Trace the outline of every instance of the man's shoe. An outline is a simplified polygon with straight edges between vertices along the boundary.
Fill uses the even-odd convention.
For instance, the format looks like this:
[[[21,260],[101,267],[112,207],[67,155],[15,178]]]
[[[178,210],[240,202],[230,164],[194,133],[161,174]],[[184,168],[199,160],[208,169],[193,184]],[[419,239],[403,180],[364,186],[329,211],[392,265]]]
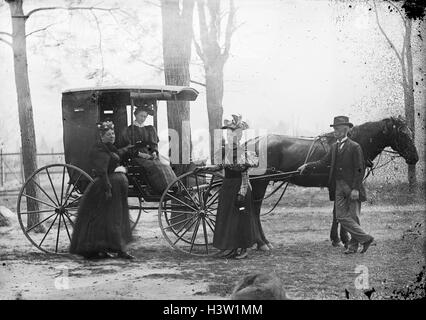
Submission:
[[[332,246],[335,247],[343,247],[343,243],[340,241],[332,241]]]
[[[360,253],[364,253],[368,250],[369,246],[373,243],[374,239],[372,236],[370,240],[369,240],[364,243],[363,242],[363,247]]]
[[[357,253],[357,250],[353,249],[349,249],[349,248],[345,250],[344,253],[345,254],[353,254]]]

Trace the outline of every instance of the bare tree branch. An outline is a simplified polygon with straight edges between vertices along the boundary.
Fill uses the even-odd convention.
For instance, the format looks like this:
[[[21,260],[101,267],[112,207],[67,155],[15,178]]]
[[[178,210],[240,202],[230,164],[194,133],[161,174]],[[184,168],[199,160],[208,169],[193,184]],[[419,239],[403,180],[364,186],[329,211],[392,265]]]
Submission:
[[[193,37],[193,42],[197,53],[200,58],[203,62],[204,63],[206,63],[205,58],[205,57],[202,50],[200,46],[196,40],[194,34]]]
[[[388,43],[394,51],[401,64],[402,62],[403,64],[401,55],[400,55],[394,45],[385,32],[382,27],[379,20],[378,13],[375,1],[373,0],[373,4],[375,12],[376,20],[379,29],[387,41]]]
[[[162,8],[161,7],[161,4],[157,3],[155,3],[152,1],[144,0],[145,3],[158,7]]]
[[[96,23],[98,33],[99,41],[98,45],[101,58],[101,75],[100,84],[104,83],[103,82],[104,76],[104,69],[105,71],[104,63],[104,59],[102,47],[102,35],[101,30],[98,19],[96,15],[93,11],[94,10],[90,10],[90,12],[94,18],[94,19]]]
[[[48,29],[50,27],[59,23],[53,23],[43,28],[38,29],[34,31],[33,31],[26,35],[26,37],[30,37],[29,36],[38,32],[44,31]]]
[[[137,59],[137,60],[148,66],[152,67],[158,70],[159,71],[163,72],[164,70],[164,68],[159,66],[152,63],[150,63],[142,59],[138,58]]]
[[[7,32],[0,31],[0,35],[4,35],[12,37],[12,34]]]
[[[235,30],[234,23],[234,18],[236,10],[235,11],[234,1],[230,0],[229,5],[230,5],[230,9],[228,17],[228,20],[226,28],[225,42],[225,46],[224,51],[222,55],[222,59],[225,61],[228,59],[231,45],[231,41],[232,35],[236,29]]]
[[[11,47],[12,47],[12,43],[9,41],[2,38],[0,38],[0,42],[2,42],[10,46]]]
[[[208,29],[206,19],[205,11],[204,0],[197,0],[197,4],[199,20],[201,46],[202,46],[205,50],[208,44]]]
[[[110,12],[115,10],[119,10],[119,8],[109,8],[93,7],[95,6],[89,7],[64,7],[57,6],[53,7],[49,7],[37,8],[32,10],[25,16],[27,19],[32,15],[37,12],[51,10],[92,10],[105,11]]]
[[[206,84],[193,80],[190,80],[191,83],[198,84],[198,85],[206,87]]]

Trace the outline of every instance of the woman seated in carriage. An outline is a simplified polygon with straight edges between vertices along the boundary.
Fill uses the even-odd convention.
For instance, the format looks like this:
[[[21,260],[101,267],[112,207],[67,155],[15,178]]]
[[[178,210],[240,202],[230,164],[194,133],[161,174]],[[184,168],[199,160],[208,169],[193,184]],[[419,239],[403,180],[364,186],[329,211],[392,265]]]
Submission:
[[[137,107],[134,112],[135,120],[131,125],[124,129],[118,144],[119,147],[130,145],[134,145],[131,151],[127,154],[127,158],[130,158],[130,163],[141,170],[141,172],[147,179],[154,192],[161,194],[166,188],[168,184],[176,178],[176,175],[170,166],[160,161],[158,149],[158,145],[159,139],[155,127],[151,125],[145,125],[145,121],[149,115],[153,115],[153,111],[152,106],[145,104],[145,105]]]

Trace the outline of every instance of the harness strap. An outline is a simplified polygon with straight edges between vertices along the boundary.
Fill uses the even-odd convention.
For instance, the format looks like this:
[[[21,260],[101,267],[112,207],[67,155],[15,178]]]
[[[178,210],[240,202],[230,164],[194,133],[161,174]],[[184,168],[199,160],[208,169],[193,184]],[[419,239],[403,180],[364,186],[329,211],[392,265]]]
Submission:
[[[254,202],[261,202],[269,198],[279,190],[287,181],[283,181],[276,189],[267,196],[261,199],[254,200]]]
[[[304,164],[306,164],[308,160],[312,153],[312,152],[315,142],[319,140],[320,138],[318,135],[312,142],[309,149],[305,159]]]
[[[263,216],[271,213],[277,206],[280,202],[285,193],[286,190],[289,184],[289,182],[287,181],[282,193],[277,201],[274,205],[268,212],[261,214]],[[281,185],[280,186],[281,188]]]

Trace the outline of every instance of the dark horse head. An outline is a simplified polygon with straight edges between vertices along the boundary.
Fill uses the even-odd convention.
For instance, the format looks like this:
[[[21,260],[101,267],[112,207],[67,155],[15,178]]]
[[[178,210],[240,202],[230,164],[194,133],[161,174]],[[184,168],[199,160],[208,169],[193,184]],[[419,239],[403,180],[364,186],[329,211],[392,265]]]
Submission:
[[[399,117],[390,117],[377,122],[368,122],[359,126],[355,126],[352,130],[349,135],[352,139],[358,142],[363,148],[365,154],[368,159],[373,160],[385,147],[390,147],[406,160],[406,164],[413,165],[417,163],[419,159],[418,153],[414,143],[413,134],[402,117],[398,116]]]

